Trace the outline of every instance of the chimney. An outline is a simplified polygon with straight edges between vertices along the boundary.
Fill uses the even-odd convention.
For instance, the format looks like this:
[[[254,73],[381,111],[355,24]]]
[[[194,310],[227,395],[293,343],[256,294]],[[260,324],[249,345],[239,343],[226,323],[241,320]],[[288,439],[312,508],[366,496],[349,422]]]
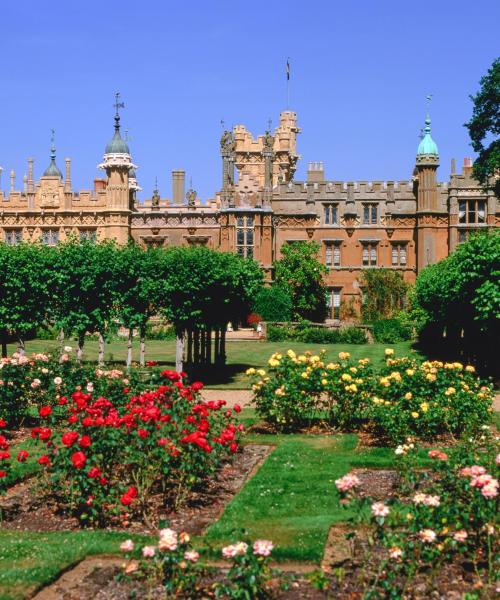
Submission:
[[[307,182],[320,182],[324,181],[324,172],[323,161],[319,162],[309,162],[307,174]]]
[[[30,194],[34,192],[34,186],[33,165],[33,158],[29,158],[28,161],[28,175],[27,190]]]
[[[472,158],[468,157],[465,157],[463,163],[462,174],[467,175],[471,175],[472,173],[472,167],[473,163]]]
[[[451,174],[453,177],[456,173],[456,163],[455,158],[452,158],[451,161]]]
[[[66,157],[65,162],[66,166],[65,181],[65,191],[67,192],[71,191],[71,178],[70,169],[71,159]]]
[[[100,178],[95,178],[94,181],[94,192],[101,191],[105,190],[106,188],[107,183],[106,179]]]
[[[172,196],[173,204],[183,204],[185,195],[185,170],[172,170]]]

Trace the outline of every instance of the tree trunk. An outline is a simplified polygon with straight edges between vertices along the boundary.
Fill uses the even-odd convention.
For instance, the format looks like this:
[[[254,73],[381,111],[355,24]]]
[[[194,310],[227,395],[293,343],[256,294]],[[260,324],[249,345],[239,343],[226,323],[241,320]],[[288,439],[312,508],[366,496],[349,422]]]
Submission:
[[[199,330],[196,328],[194,331],[194,365],[198,365],[200,360],[199,336]]]
[[[208,328],[207,333],[207,344],[206,351],[207,349],[206,356],[206,361],[209,366],[211,363],[211,342],[212,332],[211,328]]]
[[[7,343],[5,339],[2,339],[1,346],[2,344],[2,358],[6,358],[8,353]]]
[[[145,344],[146,326],[141,324],[140,329],[140,359],[139,357],[140,366],[143,367],[145,366]]]
[[[58,336],[58,340],[60,345],[60,354],[61,356],[64,352],[64,341],[65,339],[64,330],[65,329],[61,328]]]
[[[220,352],[220,364],[225,365],[226,361],[225,340],[226,333],[226,329],[224,326],[221,331]]]
[[[176,356],[175,371],[179,372],[183,371],[183,359],[184,343],[184,339],[183,332],[177,332],[176,339]]]
[[[218,364],[219,362],[219,352],[220,332],[219,328],[216,328],[215,332],[214,345],[214,364]]]
[[[25,345],[23,340],[19,338],[18,340],[18,344],[17,351],[21,357],[25,355]]]
[[[188,328],[187,335],[187,364],[190,365],[192,364],[193,356],[193,339],[192,330]]]
[[[126,360],[127,369],[130,370],[132,362],[132,345],[133,329],[129,328],[128,332],[127,349],[127,362]]]
[[[105,344],[103,335],[99,332],[98,337],[98,365],[103,367],[104,363],[104,348]]]
[[[77,358],[77,362],[80,363],[82,362],[83,354],[83,348],[85,340],[85,333],[79,333],[78,336],[78,341]]]

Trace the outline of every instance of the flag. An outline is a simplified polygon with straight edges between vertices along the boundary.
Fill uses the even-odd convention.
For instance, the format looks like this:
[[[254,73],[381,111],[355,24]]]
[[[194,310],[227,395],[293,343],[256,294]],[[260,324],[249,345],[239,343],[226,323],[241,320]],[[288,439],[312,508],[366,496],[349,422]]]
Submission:
[[[289,59],[287,59],[286,66],[286,73],[287,81],[291,80],[290,79],[290,66]]]

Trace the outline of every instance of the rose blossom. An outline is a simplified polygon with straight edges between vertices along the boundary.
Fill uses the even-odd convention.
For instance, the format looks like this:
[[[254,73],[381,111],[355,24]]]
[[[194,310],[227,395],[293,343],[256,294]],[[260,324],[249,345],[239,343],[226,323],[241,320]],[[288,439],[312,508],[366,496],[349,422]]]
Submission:
[[[481,488],[485,486],[490,484],[493,480],[492,476],[486,473],[472,478],[470,483],[471,487],[476,487]]]
[[[138,569],[139,565],[140,564],[136,561],[134,560],[130,562],[125,566],[124,571],[127,574],[133,573],[134,572]]]
[[[178,541],[177,536],[177,532],[171,529],[167,528],[160,530],[159,536],[160,538],[159,541],[159,549],[162,551],[168,550],[173,551],[177,549]]]
[[[498,494],[498,481],[493,479],[491,482],[484,486],[481,490],[482,495],[486,498],[490,499],[496,497]]]
[[[92,382],[88,382],[86,386],[86,391],[90,393],[92,393],[94,390],[94,386]]]
[[[401,558],[403,554],[403,550],[400,548],[396,546],[390,548],[389,553],[390,558],[397,559]]]
[[[496,464],[500,466],[500,454],[497,454],[496,458],[495,459]]]
[[[191,562],[196,563],[199,558],[199,553],[193,550],[189,551],[186,551],[184,554],[184,559]]]
[[[376,502],[371,505],[372,515],[376,517],[385,517],[389,514],[390,510],[388,506],[387,506],[382,502]]]
[[[236,556],[242,555],[246,553],[248,548],[247,544],[243,542],[237,542],[236,544],[230,545],[222,549],[222,555],[226,558],[232,558]]]
[[[253,545],[253,554],[260,556],[269,556],[274,547],[272,541],[266,540],[256,540]]]
[[[64,350],[67,354],[68,353],[72,351],[72,347],[70,346],[64,346]]]
[[[62,378],[60,377],[55,377],[53,381],[55,385],[61,385],[62,383]]]
[[[347,491],[359,485],[360,485],[360,480],[356,475],[348,474],[336,480],[335,481],[335,485],[339,491]]]
[[[129,539],[125,541],[120,545],[120,550],[124,552],[129,552],[134,550],[134,542],[130,539]]]
[[[39,387],[41,383],[42,382],[38,379],[34,379],[30,384],[32,389],[35,389]]]
[[[435,541],[437,536],[436,537],[436,533],[433,530],[429,529],[425,529],[419,532],[419,536],[422,541],[426,543],[431,543]]]
[[[459,530],[453,535],[453,539],[458,542],[465,542],[465,541],[468,537],[468,535],[466,531],[464,530]]]
[[[155,555],[156,549],[154,546],[144,546],[142,549],[142,556],[146,558],[152,557]]]

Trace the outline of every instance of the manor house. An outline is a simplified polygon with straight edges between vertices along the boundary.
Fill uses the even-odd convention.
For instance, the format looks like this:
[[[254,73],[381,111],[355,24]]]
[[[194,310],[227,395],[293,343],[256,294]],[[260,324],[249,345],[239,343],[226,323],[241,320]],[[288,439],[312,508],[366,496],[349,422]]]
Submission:
[[[498,202],[492,191],[484,191],[473,178],[471,159],[465,159],[461,172],[457,173],[453,160],[449,182],[437,182],[438,148],[431,135],[431,120],[427,117],[423,136],[418,147],[412,179],[408,181],[334,181],[326,179],[322,162],[310,162],[306,181],[295,181],[294,174],[298,159],[296,138],[299,131],[296,113],[287,110],[281,113],[278,127],[255,138],[242,124],[224,132],[220,141],[222,169],[221,187],[214,198],[202,203],[193,189],[185,190],[185,171],[172,171],[172,198],[161,198],[156,188],[144,203],[137,200],[139,188],[128,142],[122,137],[117,103],[114,135],[106,147],[101,167],[106,177],[95,179],[92,190],[74,191],[71,181],[70,159],[66,159],[64,176],[58,166],[53,143],[49,165],[39,180],[35,181],[33,159],[28,159],[28,170],[21,189],[16,189],[14,172],[10,171],[10,191],[6,194],[0,190],[0,239],[9,244],[39,240],[51,246],[73,235],[85,239],[114,239],[123,244],[131,238],[144,245],[164,246],[196,244],[253,257],[261,264],[268,278],[272,280],[272,262],[279,258],[281,246],[301,240],[316,240],[321,246],[321,257],[328,269],[330,318],[340,319],[342,307],[360,303],[359,275],[364,269],[385,267],[396,270],[410,283],[422,268],[445,257],[473,231],[498,226],[500,219]]]

